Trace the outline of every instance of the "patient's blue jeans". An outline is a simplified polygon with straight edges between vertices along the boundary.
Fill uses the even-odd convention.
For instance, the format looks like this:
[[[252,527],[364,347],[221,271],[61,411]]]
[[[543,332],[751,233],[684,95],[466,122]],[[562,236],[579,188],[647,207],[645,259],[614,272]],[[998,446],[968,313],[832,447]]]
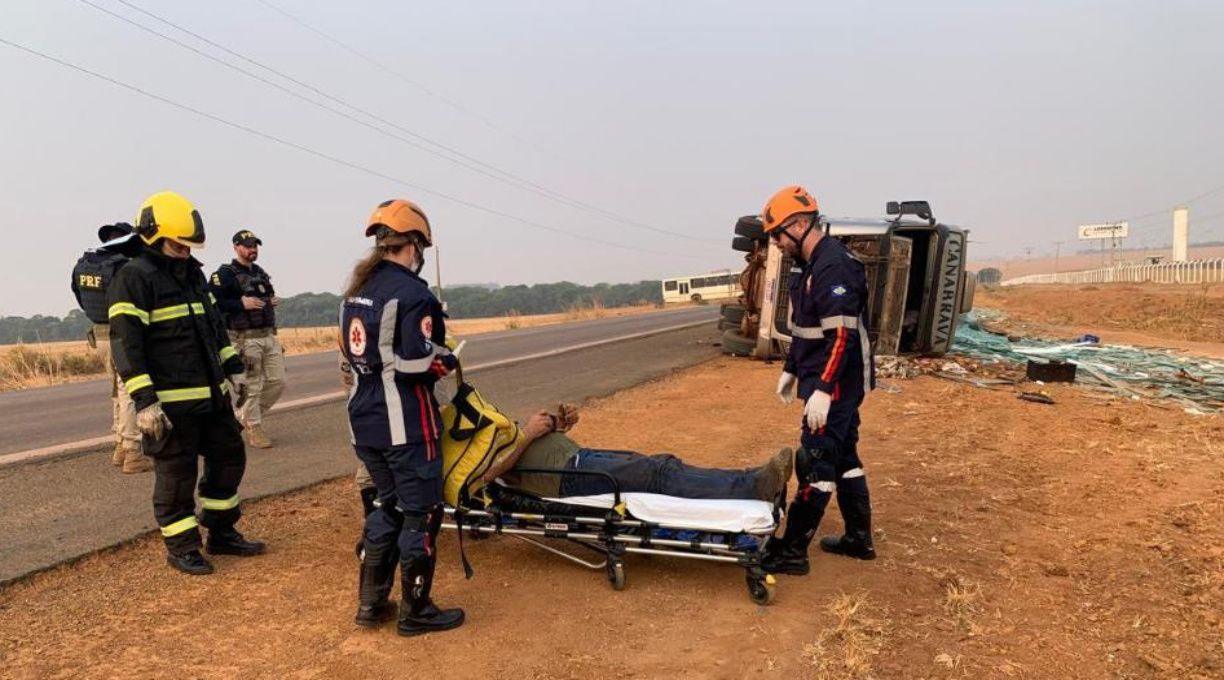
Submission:
[[[758,499],[754,487],[754,469],[740,470],[715,469],[692,466],[669,454],[646,456],[634,452],[581,449],[567,464],[567,469],[605,472],[615,479],[621,492],[642,492],[694,499]],[[563,496],[580,496],[611,493],[612,489],[606,477],[592,475],[564,475],[560,489]]]

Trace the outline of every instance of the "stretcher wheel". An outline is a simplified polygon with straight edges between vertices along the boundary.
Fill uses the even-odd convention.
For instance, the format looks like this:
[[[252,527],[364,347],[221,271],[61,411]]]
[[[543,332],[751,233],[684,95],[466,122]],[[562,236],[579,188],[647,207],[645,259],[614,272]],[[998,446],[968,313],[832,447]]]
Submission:
[[[623,562],[610,560],[607,565],[607,577],[614,590],[621,591],[625,588],[625,584],[626,580]]]
[[[776,585],[769,576],[762,578],[749,578],[747,583],[750,599],[755,603],[763,606],[768,605],[774,600]]]

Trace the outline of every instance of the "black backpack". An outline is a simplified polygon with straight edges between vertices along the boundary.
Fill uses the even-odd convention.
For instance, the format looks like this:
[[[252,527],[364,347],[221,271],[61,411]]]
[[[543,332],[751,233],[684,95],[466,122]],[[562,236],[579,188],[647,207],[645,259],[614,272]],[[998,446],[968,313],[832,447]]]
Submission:
[[[109,306],[107,300],[107,288],[120,268],[129,261],[127,256],[103,250],[90,249],[85,252],[75,265],[72,275],[72,289],[87,317],[95,323],[104,324],[109,322]]]

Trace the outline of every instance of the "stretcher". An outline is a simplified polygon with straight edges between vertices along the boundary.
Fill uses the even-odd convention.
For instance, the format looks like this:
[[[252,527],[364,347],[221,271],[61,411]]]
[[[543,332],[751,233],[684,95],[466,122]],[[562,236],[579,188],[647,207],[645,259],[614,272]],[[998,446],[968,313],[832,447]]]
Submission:
[[[603,570],[613,589],[622,590],[626,585],[625,558],[630,554],[664,556],[734,564],[743,568],[749,597],[756,604],[767,605],[773,600],[776,580],[762,570],[760,563],[765,540],[774,533],[786,502],[783,494],[772,503],[758,500],[695,500],[645,493],[622,493],[614,479],[606,473],[594,471],[517,468],[520,472],[566,475],[597,475],[604,478],[610,491],[598,495],[561,498],[540,498],[500,483],[487,485],[467,501],[445,507],[446,519],[442,528],[458,532],[462,554],[464,536],[483,538],[506,534],[588,569]],[[473,572],[464,553],[464,567],[469,577]],[[582,551],[567,550],[557,546],[579,547]]]

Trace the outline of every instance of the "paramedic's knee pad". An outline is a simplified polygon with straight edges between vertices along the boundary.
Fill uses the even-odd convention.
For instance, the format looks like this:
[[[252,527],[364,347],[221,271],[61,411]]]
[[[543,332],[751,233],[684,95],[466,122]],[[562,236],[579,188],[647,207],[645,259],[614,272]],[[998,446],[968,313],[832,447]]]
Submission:
[[[398,543],[402,559],[406,560],[431,553],[433,541],[441,527],[442,511],[441,506],[435,506],[425,512],[402,510],[403,524],[399,537]]]
[[[835,449],[810,449],[806,447],[800,447],[796,453],[795,462],[795,470],[800,489],[820,481],[827,481],[831,482],[835,480],[836,461],[837,457]]]

